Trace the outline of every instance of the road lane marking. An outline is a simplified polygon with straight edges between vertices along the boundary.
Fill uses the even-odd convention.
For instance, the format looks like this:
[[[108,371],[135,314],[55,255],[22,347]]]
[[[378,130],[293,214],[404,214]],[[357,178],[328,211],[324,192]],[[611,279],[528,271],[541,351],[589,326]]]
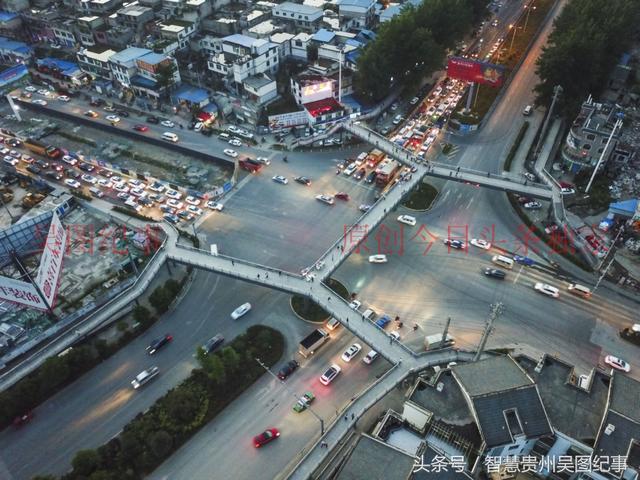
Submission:
[[[520,269],[517,274],[516,277],[513,282],[514,284],[517,283],[518,280],[521,274],[524,267],[522,266],[521,265]]]

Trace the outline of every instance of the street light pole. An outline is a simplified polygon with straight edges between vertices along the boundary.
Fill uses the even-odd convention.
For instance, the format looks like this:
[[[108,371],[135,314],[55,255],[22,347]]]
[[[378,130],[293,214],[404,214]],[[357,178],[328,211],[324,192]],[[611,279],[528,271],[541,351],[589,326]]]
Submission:
[[[513,47],[514,42],[516,34],[517,29],[518,27],[512,24],[510,24],[509,28],[514,30],[513,31],[512,40],[511,40],[509,49],[508,53],[510,54]]]
[[[526,15],[524,27],[524,30],[525,32],[528,24],[528,21],[531,10],[535,10],[536,8],[537,7],[533,6],[533,0],[529,5],[525,5],[524,8],[527,9],[527,13]]]
[[[267,365],[263,363],[260,359],[256,357],[255,359],[259,364],[262,367],[272,376],[277,380],[278,380],[288,393],[292,394],[298,401],[304,401],[302,397],[298,395],[286,385],[284,381],[280,380],[270,369]],[[320,423],[321,431],[321,435],[323,435],[325,430],[324,429],[324,420],[317,414],[311,408],[309,404],[307,404],[307,408],[312,414]]]

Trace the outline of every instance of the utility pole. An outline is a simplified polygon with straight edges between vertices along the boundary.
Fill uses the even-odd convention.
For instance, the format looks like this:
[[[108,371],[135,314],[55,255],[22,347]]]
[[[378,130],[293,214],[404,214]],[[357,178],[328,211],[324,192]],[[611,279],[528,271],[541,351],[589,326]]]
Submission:
[[[503,310],[503,304],[500,302],[491,305],[491,312],[480,341],[480,344],[473,360],[474,362],[479,360],[480,357],[485,348],[488,338],[493,328],[493,324],[496,319],[502,314]]]
[[[558,85],[554,87],[554,94],[551,105],[539,136],[534,152],[534,163],[540,153],[540,149],[546,133],[551,116],[552,117],[556,103],[563,90],[561,86]]]
[[[284,381],[280,380],[270,369],[267,365],[262,362],[259,358],[254,358],[260,365],[262,367],[272,376],[279,381],[281,385],[285,388],[285,390],[296,398],[296,400],[303,401],[303,397],[298,395],[286,385]],[[325,430],[324,429],[324,420],[315,412],[311,408],[309,404],[307,404],[307,409],[320,423],[321,431],[321,435],[323,435]]]

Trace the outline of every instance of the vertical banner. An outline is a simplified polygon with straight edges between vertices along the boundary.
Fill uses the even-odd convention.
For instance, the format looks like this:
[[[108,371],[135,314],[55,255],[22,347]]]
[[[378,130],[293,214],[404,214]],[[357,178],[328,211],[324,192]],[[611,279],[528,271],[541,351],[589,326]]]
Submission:
[[[67,233],[62,225],[56,212],[54,212],[44,248],[36,281],[38,287],[42,293],[49,307],[53,307],[53,304],[57,291],[59,277],[62,266],[63,257],[66,245]]]

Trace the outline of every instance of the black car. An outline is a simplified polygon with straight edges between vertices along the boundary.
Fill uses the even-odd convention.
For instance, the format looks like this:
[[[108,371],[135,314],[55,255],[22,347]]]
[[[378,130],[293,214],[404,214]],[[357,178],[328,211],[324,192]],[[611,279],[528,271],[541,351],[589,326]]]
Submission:
[[[82,162],[77,165],[77,167],[80,169],[86,172],[92,172],[94,169],[93,165],[88,164],[83,162]]]
[[[164,336],[156,339],[152,341],[150,345],[147,348],[147,352],[150,356],[156,352],[165,345],[172,341],[172,336],[166,333]]]
[[[154,116],[150,116],[146,118],[146,120],[147,122],[153,124],[158,124],[160,123],[160,119],[158,117]]]
[[[116,110],[116,113],[122,117],[129,117],[129,112],[124,110]]]
[[[295,177],[295,181],[301,184],[308,186],[311,184],[311,180],[309,178],[302,176],[298,176],[300,177]]]
[[[202,347],[202,350],[203,348],[205,354],[209,354],[211,353],[216,349],[224,342],[224,338],[221,334],[217,334],[206,342]]]
[[[376,174],[374,170],[367,175],[366,180],[367,183],[373,183],[376,177]]]
[[[27,171],[34,174],[39,174],[41,173],[41,169],[34,165],[28,165],[26,168]]]
[[[504,271],[497,269],[489,267],[485,267],[482,271],[482,273],[486,276],[495,278],[499,279],[503,279],[506,277],[506,273]]]
[[[262,166],[263,164],[257,160],[252,158],[247,158],[246,157],[245,162],[255,165]]]
[[[58,181],[63,179],[63,175],[59,172],[55,171],[49,171],[45,173],[45,175],[55,180],[59,180]]]
[[[290,376],[299,366],[298,362],[294,360],[291,360],[279,371],[277,375],[279,379],[284,380]]]
[[[2,178],[2,183],[4,183],[6,185],[11,185],[17,183],[19,180],[16,175],[8,174],[3,177]]]
[[[42,169],[46,169],[49,168],[49,163],[43,160],[38,159],[38,160],[35,161],[35,164]]]
[[[102,170],[99,170],[98,174],[106,178],[110,178],[113,175],[111,171],[104,169],[100,169]]]
[[[141,197],[142,198],[138,198],[137,203],[143,206],[149,206],[153,205],[153,201],[152,200],[147,198]]]
[[[72,178],[77,179],[81,177],[81,174],[75,170],[71,169],[66,169],[64,173],[65,173],[66,176]]]
[[[104,104],[104,102],[103,100],[98,98],[95,98],[91,100],[90,105],[93,106],[98,107]]]
[[[362,168],[358,170],[354,176],[354,179],[357,180],[361,180],[364,176],[366,172],[366,168]]]

